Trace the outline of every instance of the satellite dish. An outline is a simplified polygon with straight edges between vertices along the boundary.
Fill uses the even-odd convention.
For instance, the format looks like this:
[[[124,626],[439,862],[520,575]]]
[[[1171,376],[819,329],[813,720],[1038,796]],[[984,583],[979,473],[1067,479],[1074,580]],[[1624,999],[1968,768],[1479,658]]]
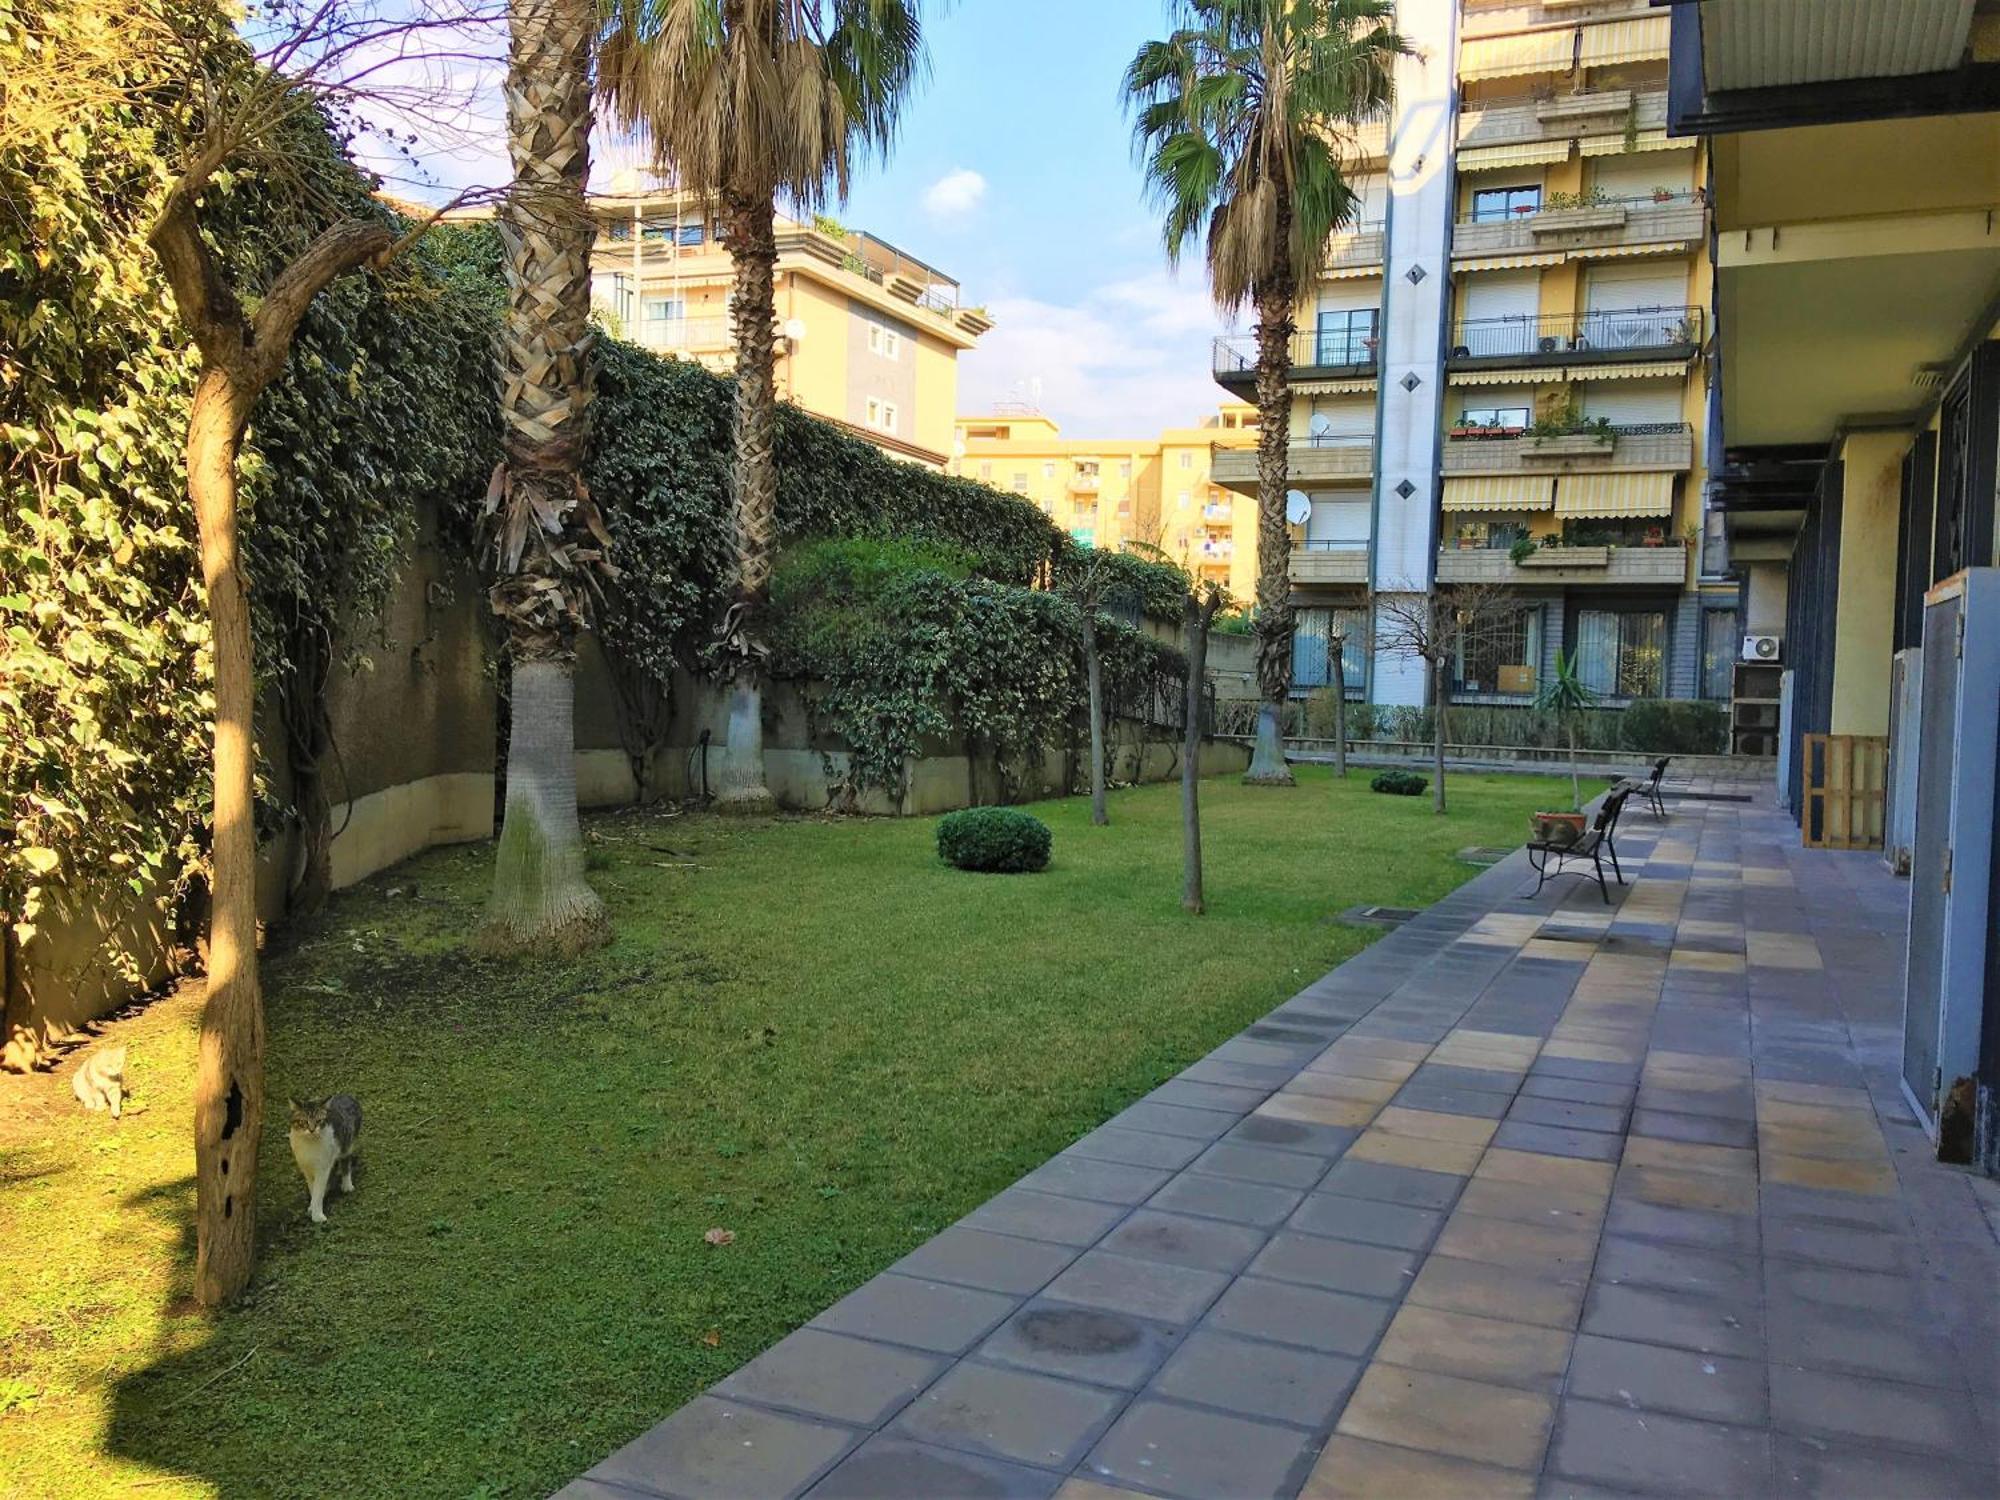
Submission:
[[[1325,413],[1317,413],[1312,416],[1309,423],[1309,436],[1316,438],[1331,435],[1332,425],[1330,418]]]
[[[1307,524],[1312,516],[1312,503],[1310,498],[1304,491],[1292,490],[1287,494],[1286,517],[1290,525],[1301,526]]]

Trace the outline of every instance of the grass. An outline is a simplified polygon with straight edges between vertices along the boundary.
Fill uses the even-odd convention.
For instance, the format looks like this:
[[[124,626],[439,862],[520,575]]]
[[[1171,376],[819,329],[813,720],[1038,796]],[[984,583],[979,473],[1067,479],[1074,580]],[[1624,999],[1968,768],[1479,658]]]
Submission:
[[[1177,789],[1162,785],[1117,793],[1109,829],[1089,828],[1086,798],[1035,808],[1055,829],[1054,865],[1038,876],[966,876],[934,859],[931,821],[787,820],[753,824],[644,812],[592,820],[592,877],[619,926],[615,946],[582,960],[510,967],[466,953],[492,847],[436,851],[338,897],[324,920],[267,963],[271,1098],[352,1090],[367,1111],[358,1189],[313,1227],[276,1107],[262,1151],[261,1270],[245,1305],[217,1319],[190,1304],[191,1106],[197,997],[186,991],[119,1021],[139,1106],[118,1127],[74,1108],[64,1074],[6,1082],[0,1117],[0,1493],[30,1497],[106,1494],[143,1484],[146,1496],[528,1496],[557,1486],[1099,1121],[1366,944],[1371,935],[1327,920],[1359,900],[1422,906],[1472,874],[1453,851],[1518,839],[1533,808],[1568,805],[1566,782],[1454,775],[1452,816],[1307,768],[1294,791],[1205,786],[1209,916],[1180,913]]]

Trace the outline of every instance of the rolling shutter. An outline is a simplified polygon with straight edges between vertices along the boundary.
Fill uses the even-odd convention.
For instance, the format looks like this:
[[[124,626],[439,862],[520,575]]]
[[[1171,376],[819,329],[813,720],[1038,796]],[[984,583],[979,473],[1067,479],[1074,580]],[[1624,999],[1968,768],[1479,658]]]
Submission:
[[[1679,385],[1643,382],[1585,386],[1582,395],[1583,409],[1588,419],[1604,418],[1617,425],[1677,422],[1683,419],[1683,395]]]
[[[1460,343],[1474,357],[1528,354],[1535,348],[1540,296],[1540,271],[1530,270],[1518,272],[1484,273],[1467,282],[1462,300]]]

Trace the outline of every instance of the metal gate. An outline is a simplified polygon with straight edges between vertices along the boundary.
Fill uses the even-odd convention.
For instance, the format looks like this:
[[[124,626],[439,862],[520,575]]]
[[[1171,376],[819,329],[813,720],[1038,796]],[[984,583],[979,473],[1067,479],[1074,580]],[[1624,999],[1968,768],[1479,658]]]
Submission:
[[[1906,978],[1903,1074],[1906,1089],[1927,1130],[1935,1133],[1938,1041],[1946,900],[1944,882],[1948,859],[1958,668],[1956,645],[1963,601],[1954,597],[1927,606],[1924,620],[1915,823]]]

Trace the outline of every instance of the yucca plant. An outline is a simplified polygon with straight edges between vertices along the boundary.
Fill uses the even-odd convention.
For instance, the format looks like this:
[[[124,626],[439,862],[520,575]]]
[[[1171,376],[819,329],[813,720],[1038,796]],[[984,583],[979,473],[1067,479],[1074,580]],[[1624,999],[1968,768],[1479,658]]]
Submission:
[[[1568,654],[1558,651],[1555,660],[1555,673],[1543,686],[1537,696],[1537,707],[1556,716],[1564,726],[1568,745],[1573,797],[1572,811],[1580,811],[1582,806],[1577,759],[1577,727],[1583,713],[1597,705],[1600,694],[1583,682],[1576,668],[1576,654],[1573,648]]]

